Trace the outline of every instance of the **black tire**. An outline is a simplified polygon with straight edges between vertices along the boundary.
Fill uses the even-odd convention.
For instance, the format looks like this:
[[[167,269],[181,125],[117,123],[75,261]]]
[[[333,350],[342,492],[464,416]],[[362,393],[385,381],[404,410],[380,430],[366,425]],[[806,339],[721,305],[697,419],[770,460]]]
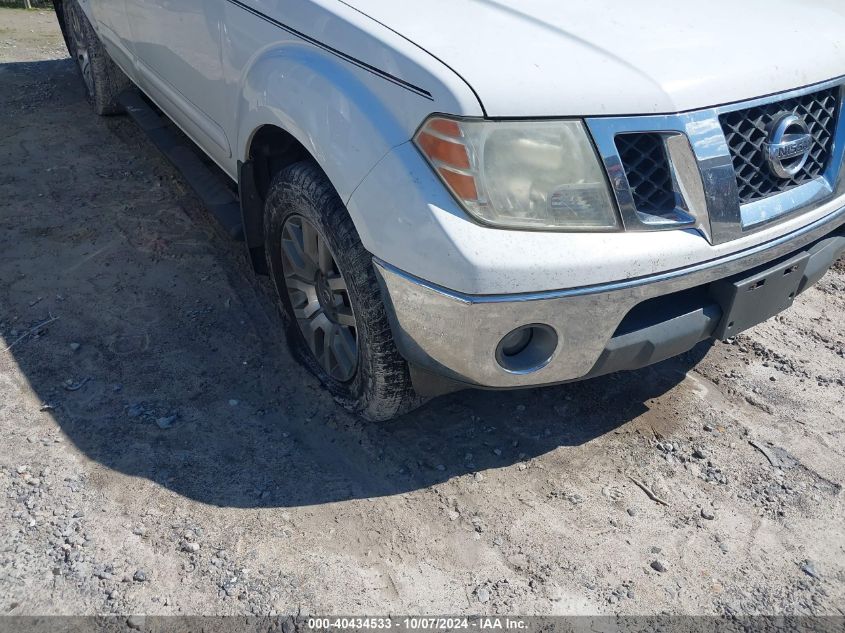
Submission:
[[[296,358],[321,380],[340,405],[370,421],[388,421],[418,406],[421,401],[412,388],[408,366],[396,348],[370,253],[363,246],[356,229],[344,205],[328,179],[318,166],[309,160],[289,166],[276,175],[270,187],[265,206],[265,228],[267,260],[270,274],[281,302],[288,342]],[[282,246],[284,227],[291,218],[300,223],[300,218],[310,221],[328,245],[345,283],[356,323],[358,363],[354,376],[344,383],[329,375],[309,347],[297,321],[286,282]]]
[[[120,114],[125,111],[118,101],[118,96],[131,85],[131,81],[118,67],[109,56],[87,17],[76,0],[64,0],[63,7],[64,34],[70,56],[75,61],[84,85],[87,98],[98,115],[105,116]]]

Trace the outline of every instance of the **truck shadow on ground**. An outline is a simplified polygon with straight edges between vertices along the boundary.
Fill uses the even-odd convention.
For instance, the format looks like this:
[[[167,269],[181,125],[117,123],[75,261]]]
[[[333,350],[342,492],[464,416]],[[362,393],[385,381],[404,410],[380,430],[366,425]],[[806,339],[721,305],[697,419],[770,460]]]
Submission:
[[[120,473],[149,480],[192,500],[223,507],[291,507],[389,495],[423,489],[455,477],[516,464],[564,447],[579,446],[622,427],[648,410],[650,401],[672,390],[707,351],[707,345],[653,368],[562,386],[514,392],[467,391],[443,397],[385,426],[369,424],[343,412],[288,352],[274,299],[267,283],[252,277],[240,247],[223,237],[168,164],[126,118],[97,119],[86,105],[70,61],[0,65],[0,218],[0,366],[22,393],[32,392],[20,414],[27,425],[21,436],[37,442],[56,436],[56,426],[88,458]],[[23,106],[38,108],[38,118],[19,116]]]

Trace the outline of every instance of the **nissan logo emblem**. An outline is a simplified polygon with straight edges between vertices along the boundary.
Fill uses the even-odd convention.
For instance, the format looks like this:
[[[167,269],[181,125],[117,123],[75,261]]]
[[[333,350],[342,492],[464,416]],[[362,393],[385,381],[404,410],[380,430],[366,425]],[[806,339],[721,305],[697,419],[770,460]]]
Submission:
[[[785,113],[775,118],[769,127],[767,140],[763,145],[764,156],[771,170],[777,177],[786,179],[794,177],[804,166],[809,158],[813,143],[813,138],[807,125],[803,119],[794,114]]]

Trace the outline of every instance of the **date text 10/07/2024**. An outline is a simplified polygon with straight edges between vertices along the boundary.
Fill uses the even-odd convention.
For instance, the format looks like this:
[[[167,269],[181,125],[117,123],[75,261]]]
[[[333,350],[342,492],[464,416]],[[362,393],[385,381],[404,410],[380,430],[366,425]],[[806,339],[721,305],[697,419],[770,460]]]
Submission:
[[[308,629],[316,631],[322,630],[357,631],[363,630],[432,631],[474,630],[483,631],[501,631],[508,630],[519,631],[528,628],[526,622],[519,618],[481,617],[477,618],[427,617],[407,617],[403,618],[381,617],[364,618],[358,617],[352,617],[346,618],[338,617],[336,618],[308,618],[307,623]]]

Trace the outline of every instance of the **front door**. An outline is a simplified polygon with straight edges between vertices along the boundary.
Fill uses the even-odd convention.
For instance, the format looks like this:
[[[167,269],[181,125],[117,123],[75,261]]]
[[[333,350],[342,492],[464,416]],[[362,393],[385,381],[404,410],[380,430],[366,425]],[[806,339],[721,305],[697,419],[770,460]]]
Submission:
[[[136,80],[165,112],[172,119],[225,170],[230,164],[231,151],[229,141],[221,124],[224,120],[226,99],[221,58],[220,19],[222,15],[222,0],[125,0],[127,15],[132,32],[136,61]]]

